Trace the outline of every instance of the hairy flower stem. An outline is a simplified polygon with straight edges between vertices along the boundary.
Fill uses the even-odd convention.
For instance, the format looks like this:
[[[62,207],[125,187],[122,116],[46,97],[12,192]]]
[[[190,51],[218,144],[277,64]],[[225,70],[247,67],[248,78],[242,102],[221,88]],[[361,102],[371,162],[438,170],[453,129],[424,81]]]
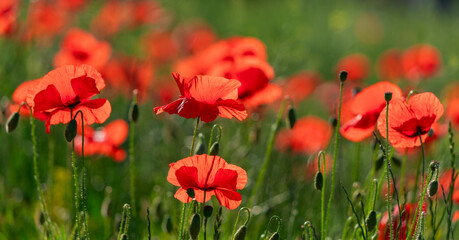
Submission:
[[[279,127],[282,116],[286,103],[287,100],[284,100],[282,103],[278,113],[277,116],[275,123],[271,126],[271,130],[264,159],[263,164],[256,180],[254,188],[253,188],[248,201],[247,206],[247,207],[251,208],[256,194],[259,193],[260,188],[263,184],[268,167],[270,164],[271,155],[275,140],[276,133]]]
[[[186,220],[185,221],[186,215],[186,203],[183,203],[181,213],[181,218],[179,228],[179,240],[186,238],[184,231],[184,227]],[[194,152],[195,145],[197,133],[198,131],[200,119],[200,117],[198,117],[196,121],[196,123],[194,131],[192,143],[189,156],[193,156]]]
[[[82,208],[83,214],[82,212],[83,221],[84,233],[84,238],[86,239],[90,239],[89,236],[89,232],[86,213],[87,213],[87,203],[86,182],[86,168],[85,164],[84,147],[84,121],[83,112],[79,111],[75,114],[74,118],[76,118],[78,114],[80,114],[81,120],[82,138],[81,136],[82,141],[81,145],[82,147],[81,151],[82,161],[82,186],[81,190]],[[73,150],[74,152],[74,147]]]
[[[400,181],[400,187],[399,185],[400,191],[400,197],[404,196],[404,186],[405,174],[406,168],[407,156],[407,152],[406,149],[402,160],[401,174]]]
[[[129,130],[130,128],[129,137],[129,151],[130,173],[130,197],[132,213],[133,217],[137,216],[136,215],[136,208],[135,187],[136,174],[135,159],[134,136],[135,132],[135,121],[131,119],[129,123]],[[135,93],[132,102],[133,107],[137,102],[137,97]]]
[[[454,149],[455,145],[453,138],[453,132],[451,122],[449,122],[448,131],[449,146],[450,150],[451,158],[451,169],[452,167],[451,179],[447,201],[447,207],[448,209],[448,205],[452,208],[453,204],[453,193],[455,188],[456,172],[456,167],[455,160],[456,162],[456,157]],[[448,214],[448,218],[447,223],[448,227],[447,240],[449,240],[450,236],[449,232],[451,232],[451,236],[453,240],[454,240],[453,230],[452,225],[452,218],[451,214],[450,214]]]
[[[321,190],[321,227],[322,231],[324,230],[325,222],[325,188]],[[320,158],[322,155],[323,162],[323,166],[322,168],[324,173],[323,176],[323,186],[326,186],[326,164],[325,153],[322,151],[320,151],[318,157],[318,168],[320,172]],[[323,231],[321,234],[323,235]]]
[[[336,161],[338,153],[339,137],[340,120],[341,116],[342,98],[343,89],[344,81],[340,81],[339,103],[338,108],[338,114],[337,123],[335,127],[335,135],[334,152],[333,156],[332,175],[331,186],[329,199],[326,214],[325,222],[325,226],[322,230],[321,239],[325,239],[327,235],[328,226],[330,211],[334,195],[335,183]],[[325,185],[323,191],[325,191]]]
[[[390,175],[391,167],[389,155],[390,152],[389,147],[389,128],[388,123],[389,101],[386,101],[386,150],[384,156],[385,154],[386,162],[386,170],[387,192],[387,196],[386,201],[388,214],[388,218],[390,233],[390,240],[394,239],[393,238],[392,218],[391,217],[392,212],[391,208],[390,187]]]
[[[75,140],[72,140],[72,151],[71,155],[73,172],[74,184],[75,192],[74,192],[75,212],[75,236],[73,236],[77,239],[79,239],[80,231],[80,219],[79,208],[80,210],[79,194],[78,167],[76,162],[75,153]],[[71,119],[73,119],[73,112],[71,109]]]

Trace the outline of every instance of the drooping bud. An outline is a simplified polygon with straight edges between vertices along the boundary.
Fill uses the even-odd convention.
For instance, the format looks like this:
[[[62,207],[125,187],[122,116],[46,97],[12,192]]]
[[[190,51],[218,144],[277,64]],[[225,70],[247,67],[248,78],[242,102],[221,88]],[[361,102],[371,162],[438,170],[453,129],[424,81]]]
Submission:
[[[371,232],[375,227],[377,222],[376,213],[373,209],[368,215],[366,221],[367,227],[369,229],[367,230]]]
[[[293,106],[290,106],[288,112],[288,120],[287,122],[290,129],[292,129],[294,126],[296,122],[296,112]]]
[[[331,117],[329,120],[329,121],[333,128],[337,126],[337,118],[335,117]]]
[[[20,115],[19,114],[18,112],[17,112],[12,115],[11,115],[7,121],[6,128],[6,132],[9,133],[13,132],[16,128],[18,124]]]
[[[135,103],[133,103],[130,108],[129,111],[129,121],[136,122],[137,122],[139,115],[139,108],[137,104]]]
[[[318,171],[315,176],[314,179],[314,188],[319,191],[321,191],[323,187],[323,176],[322,172]]]
[[[213,143],[210,149],[210,155],[214,156],[217,155],[218,155],[219,151],[219,142],[214,142],[216,143]]]
[[[192,217],[191,222],[189,228],[189,234],[191,239],[194,240],[198,239],[198,237],[200,230],[200,224],[201,220],[199,214],[194,214]]]
[[[195,198],[195,192],[193,188],[188,188],[187,191],[186,190],[188,196],[193,199]]]
[[[203,210],[203,213],[205,218],[209,218],[211,216],[213,211],[213,207],[209,205],[206,205]]]
[[[77,133],[77,121],[75,119],[71,119],[67,126],[66,125],[65,133],[65,137],[67,141],[67,142],[71,142],[75,137]]]
[[[344,70],[339,73],[339,77],[341,82],[345,82],[348,76],[348,72]]]
[[[197,155],[205,154],[206,153],[204,143],[204,135],[201,133],[199,133],[198,137],[198,141],[196,146],[195,153]]]
[[[434,135],[434,131],[431,127],[431,130],[430,128],[427,134],[427,135],[429,138],[433,136]]]
[[[434,172],[438,169],[439,165],[439,162],[435,161],[433,161],[429,164],[429,168],[430,168],[432,172]]]
[[[269,240],[279,240],[280,238],[280,234],[277,232],[275,232],[270,238]]]
[[[386,102],[389,102],[392,98],[392,92],[385,92],[385,98]]]
[[[234,236],[234,240],[244,240],[246,235],[247,229],[248,228],[244,225],[240,227],[237,231]]]
[[[431,197],[435,195],[437,193],[438,189],[438,185],[439,185],[437,180],[433,180],[435,181],[430,182],[428,186],[428,193],[429,197]]]

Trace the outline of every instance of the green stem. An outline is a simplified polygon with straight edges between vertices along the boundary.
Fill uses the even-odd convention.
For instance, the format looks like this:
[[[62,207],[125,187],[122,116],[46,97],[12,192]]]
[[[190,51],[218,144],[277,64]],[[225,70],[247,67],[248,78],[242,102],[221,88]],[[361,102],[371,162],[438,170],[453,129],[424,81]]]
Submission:
[[[130,121],[130,125],[129,144],[129,151],[130,171],[130,197],[132,208],[132,213],[135,218],[136,212],[135,189],[136,172],[135,163],[135,158],[134,139],[135,127],[135,123],[134,121]]]
[[[407,157],[407,151],[405,150],[404,156],[403,156],[401,169],[400,186],[400,196],[404,196],[404,183],[406,167]]]
[[[325,216],[325,190],[326,188],[324,186],[326,186],[326,164],[325,153],[321,151],[318,156],[318,168],[320,172],[320,158],[322,155],[323,161],[323,165],[322,169],[324,169],[323,174],[323,188],[321,192],[321,236],[324,236]]]
[[[276,133],[280,123],[285,106],[286,102],[286,100],[285,99],[282,103],[278,113],[277,116],[275,123],[271,126],[271,130],[265,155],[261,169],[256,180],[254,188],[253,188],[250,196],[248,202],[247,206],[250,208],[252,205],[256,194],[259,193],[260,188],[263,184],[268,167],[270,164],[271,155],[274,143],[275,143],[275,139]]]
[[[89,235],[89,231],[87,222],[87,218],[86,214],[87,210],[87,202],[86,181],[86,168],[85,164],[84,145],[84,118],[83,113],[80,109],[75,115],[74,118],[76,118],[78,114],[80,114],[81,120],[82,138],[81,136],[82,141],[81,145],[82,147],[81,151],[82,161],[82,169],[83,167],[82,174],[83,174],[82,179],[82,184],[81,193],[83,212],[83,224],[85,235],[85,239],[90,239]]]
[[[393,238],[392,220],[391,216],[392,212],[391,208],[390,187],[390,177],[389,172],[391,171],[391,167],[389,155],[390,151],[389,146],[389,128],[388,123],[389,105],[389,101],[386,101],[386,149],[385,153],[386,163],[387,164],[386,169],[387,192],[386,204],[387,206],[389,227],[390,231],[390,240],[394,239]]]
[[[334,195],[335,183],[336,161],[338,153],[339,137],[340,120],[341,116],[342,95],[344,82],[340,80],[340,89],[339,98],[338,113],[337,124],[335,127],[335,142],[333,159],[332,172],[332,181],[331,190],[330,194],[326,213],[325,226],[324,232],[321,237],[324,240],[327,234],[328,226],[330,211]],[[325,190],[326,189],[324,185],[324,192]]]
[[[75,191],[74,195],[75,207],[75,225],[76,223],[75,232],[75,238],[79,240],[80,230],[80,216],[79,212],[80,207],[79,196],[78,171],[78,167],[76,163],[75,152],[75,140],[72,140],[72,151],[71,155],[72,161],[73,174]],[[71,110],[71,119],[73,119],[73,110]],[[84,138],[84,136],[81,137]]]

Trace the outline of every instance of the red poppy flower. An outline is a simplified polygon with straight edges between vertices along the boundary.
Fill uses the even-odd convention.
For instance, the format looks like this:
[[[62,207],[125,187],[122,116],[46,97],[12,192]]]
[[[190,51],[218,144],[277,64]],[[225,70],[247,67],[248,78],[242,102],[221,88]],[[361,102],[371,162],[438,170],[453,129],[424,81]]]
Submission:
[[[187,189],[191,188],[194,189],[196,201],[203,203],[209,201],[214,194],[221,205],[231,210],[239,206],[241,202],[241,195],[235,190],[243,189],[247,182],[247,176],[246,171],[236,165],[228,164],[225,160],[218,156],[211,156],[204,154],[185,158],[175,163],[171,163],[167,178],[167,182],[180,187],[173,197],[186,204],[192,200],[187,193]],[[204,202],[204,190],[207,196]]]
[[[453,215],[452,222],[455,223],[458,221],[459,221],[459,210],[456,210],[454,214]]]
[[[95,130],[89,126],[85,126],[84,133],[84,152],[86,156],[99,154],[107,156],[111,158],[116,162],[120,162],[124,160],[126,156],[126,151],[119,146],[127,139],[129,128],[127,122],[121,119],[119,119],[111,122],[102,128],[100,128]],[[77,153],[81,155],[82,150],[81,139],[81,128],[78,128],[79,133],[75,139],[75,149]]]
[[[128,57],[123,57],[123,56],[111,61],[103,68],[102,74],[107,83],[113,87],[127,96],[131,96],[132,90],[137,89],[139,93],[138,99],[141,103],[145,98],[148,92],[148,90],[153,80],[154,74],[154,68],[152,63],[147,61],[143,61]]]
[[[434,47],[425,43],[420,45],[416,45],[410,48],[403,53],[402,58],[402,66],[404,74],[407,79],[411,81],[417,81],[431,77],[437,73],[441,66],[441,55],[439,51]]]
[[[453,88],[452,92],[449,95],[447,99],[447,107],[446,114],[454,127],[459,130],[459,97],[458,93],[459,87],[455,87],[457,88]]]
[[[153,24],[159,21],[164,14],[164,11],[162,7],[159,2],[150,0],[143,0],[141,1],[130,1],[126,3],[128,4],[127,8],[129,11],[130,21],[131,27],[135,27],[149,24]]]
[[[66,35],[62,43],[60,51],[55,55],[54,59],[54,63],[55,67],[58,67],[66,65],[78,65],[85,64],[90,65],[94,67],[99,70],[107,63],[110,57],[111,49],[110,45],[106,42],[100,42],[95,39],[93,35],[82,30],[78,29],[71,29]]]
[[[55,35],[61,31],[65,25],[66,20],[65,17],[65,13],[58,9],[53,5],[42,1],[38,1],[30,4],[28,17],[27,18],[27,26],[25,36],[26,40],[30,40],[36,38],[42,39],[49,40]]]
[[[35,79],[37,80],[32,80],[21,83],[16,89],[13,93],[12,96],[13,104],[10,105],[10,111],[13,112],[17,112],[19,107],[22,103],[26,102],[27,100],[28,95],[32,94],[32,90],[38,85],[41,79]],[[21,108],[19,113],[23,116],[30,116],[30,112],[28,107],[24,104]],[[33,116],[36,118],[43,121],[46,121],[48,114],[38,113]]]
[[[149,34],[144,37],[144,43],[146,50],[149,54],[154,59],[160,62],[166,62],[172,60],[178,56],[179,51],[178,44],[172,36],[171,32],[154,32]]]
[[[345,57],[339,61],[336,67],[336,69],[337,75],[340,71],[345,70],[349,73],[347,79],[351,81],[359,81],[363,80],[368,76],[370,69],[370,61],[365,55],[357,53],[358,54],[352,54]]]
[[[327,121],[321,119],[313,116],[309,116],[298,119],[294,126],[291,130],[283,130],[279,132],[276,138],[276,147],[281,150],[285,151],[289,149],[296,153],[304,153],[309,155],[316,154],[327,146],[332,134],[332,129],[330,125]]]
[[[91,26],[93,30],[99,34],[102,34],[108,36],[118,33],[126,22],[128,15],[127,11],[123,3],[118,0],[111,0],[107,1],[100,11],[98,15],[93,19]]]
[[[179,36],[180,44],[187,52],[196,53],[209,47],[217,38],[216,34],[213,31],[208,25],[200,21],[196,22],[188,23],[178,27],[174,32]]]
[[[16,22],[18,8],[19,2],[16,0],[4,0],[0,1],[0,36],[10,34],[13,30],[15,26]]]
[[[91,100],[91,98],[100,93],[100,90],[104,88],[105,84],[99,72],[91,66],[85,65],[80,66],[66,66],[58,68],[46,74],[33,90],[34,94],[29,95],[27,100],[28,104],[32,107],[34,115],[38,113],[49,115],[46,122],[46,132],[49,133],[50,125],[55,125],[60,123],[67,124],[71,119],[71,111],[74,114],[81,110],[83,114],[85,126],[95,123],[102,123],[109,117],[111,110],[111,104],[105,99],[97,99]],[[79,115],[76,119],[79,124],[81,124]]]
[[[167,105],[154,108],[155,113],[159,114],[165,111],[171,114],[177,114],[185,118],[195,118],[200,117],[202,121],[207,122],[207,123],[215,120],[217,116],[225,118],[230,118],[234,117],[240,120],[246,119],[247,115],[244,105],[237,103],[237,90],[240,85],[239,81],[232,79],[228,79],[219,77],[205,76],[196,76],[192,78],[183,77],[176,73],[172,73],[173,76],[179,88],[181,95],[179,99]]]
[[[84,6],[88,1],[89,0],[58,0],[58,1],[57,5],[62,8],[66,10],[74,10],[72,11],[78,10]]]
[[[411,221],[412,221],[417,208],[417,204],[411,203],[407,203],[405,206],[404,212],[402,216],[402,222],[398,234],[395,238],[402,240],[407,239],[408,227],[411,226]],[[379,224],[378,231],[378,240],[386,240],[390,239],[390,231],[388,221],[389,217],[387,211],[383,215],[383,216]],[[392,222],[392,227],[393,233],[395,236],[397,229],[398,224],[399,226],[400,213],[397,205],[393,207],[393,212],[391,216]],[[422,211],[425,212],[427,208],[427,204],[425,202],[422,207]],[[416,228],[417,222],[416,222],[414,227]]]
[[[356,142],[358,142],[372,135],[379,115],[381,111],[385,106],[386,102],[384,96],[386,92],[392,92],[392,99],[397,99],[402,97],[402,90],[396,85],[389,82],[379,82],[364,89],[355,95],[355,96],[351,101],[349,107],[349,111],[353,114],[352,118],[344,122],[340,129],[340,133],[347,139]]]
[[[418,134],[420,134],[423,142],[426,140],[428,131],[430,130],[432,126],[443,114],[444,110],[442,105],[436,96],[433,93],[427,92],[411,96],[408,102],[403,99],[393,99],[389,106],[389,140],[393,147],[398,148],[410,148],[417,147],[421,145]],[[386,107],[381,112],[381,113],[378,119],[377,126],[380,133],[385,139],[386,135]]]
[[[286,83],[283,87],[284,94],[290,97],[295,104],[303,100],[312,94],[318,84],[323,81],[321,76],[317,73],[313,71],[302,71],[293,75],[288,78]]]
[[[401,66],[401,58],[402,52],[398,49],[390,49],[381,54],[379,58],[377,66],[378,68],[378,75],[381,80],[392,81],[396,81],[400,79],[403,74]]]

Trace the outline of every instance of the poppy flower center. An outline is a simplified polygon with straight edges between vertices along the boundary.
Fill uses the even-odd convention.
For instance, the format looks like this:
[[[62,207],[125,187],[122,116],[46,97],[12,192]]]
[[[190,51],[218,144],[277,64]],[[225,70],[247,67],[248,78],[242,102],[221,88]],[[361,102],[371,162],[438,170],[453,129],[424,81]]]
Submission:
[[[81,103],[80,99],[79,101],[79,96],[76,96],[74,99],[70,100],[65,103],[65,106],[71,109],[72,109],[77,106],[77,105]]]
[[[88,59],[89,57],[89,53],[84,51],[79,50],[75,50],[74,49],[73,54],[77,60],[84,61]]]

